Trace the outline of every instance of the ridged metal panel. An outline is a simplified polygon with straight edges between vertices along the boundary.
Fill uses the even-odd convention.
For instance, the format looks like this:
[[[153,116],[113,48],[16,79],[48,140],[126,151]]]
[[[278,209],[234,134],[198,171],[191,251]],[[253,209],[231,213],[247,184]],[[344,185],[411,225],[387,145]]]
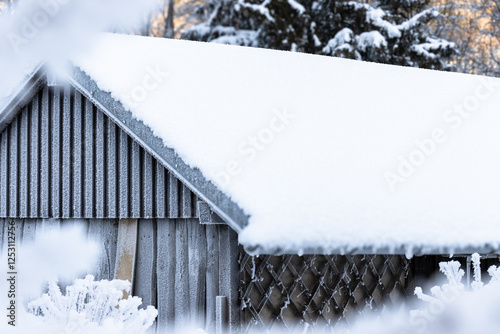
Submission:
[[[28,182],[29,161],[30,153],[29,155],[28,136],[29,131],[28,114],[28,109],[26,106],[22,111],[20,117],[20,128],[21,130],[19,135],[20,139],[19,144],[20,162],[18,175],[19,181],[19,216],[27,217],[28,213],[28,206],[29,202],[28,191],[28,187],[27,180]]]
[[[8,159],[8,143],[9,129],[7,129],[0,134],[0,216],[4,217],[7,215],[8,201],[8,166],[9,168]]]
[[[94,105],[77,91],[68,87],[43,87],[0,134],[0,217],[9,218],[196,218],[196,196],[147,152]]]
[[[50,125],[49,104],[49,89],[43,89],[41,96],[41,131],[39,139],[41,144],[40,154],[41,166],[39,171],[40,175],[40,191],[39,195],[40,207],[39,218],[50,217],[49,211],[50,187],[49,189],[50,169],[49,159],[51,155],[49,142],[50,144],[49,129]],[[38,139],[32,137],[32,141]],[[36,201],[39,199],[30,199]]]
[[[10,188],[9,197],[9,212],[12,212],[15,217],[19,216],[18,215],[18,187],[19,179],[17,174],[19,170],[18,161],[19,154],[18,149],[19,130],[18,128],[19,118],[16,118],[12,124],[10,134],[10,140],[9,144],[10,148],[9,153],[9,171],[8,175],[9,179],[8,184]]]
[[[72,200],[71,191],[72,178],[71,171],[72,168],[71,161],[72,154],[71,149],[72,137],[71,114],[70,112],[63,112],[62,117],[62,190],[62,217],[67,218],[71,216],[71,198]],[[71,110],[71,92],[69,87],[64,88],[63,103],[63,110]]]
[[[29,107],[32,109],[28,111],[28,121],[30,125],[29,133],[30,135],[30,141],[28,141],[28,148],[30,152],[30,157],[29,180],[30,196],[29,194],[30,210],[28,216],[33,217],[39,216],[39,201],[35,201],[31,199],[39,198],[40,190],[39,186],[40,184],[40,144],[39,140],[34,140],[31,138],[39,138],[40,134],[40,102],[39,95],[36,95]]]
[[[61,159],[61,136],[62,132],[61,123],[61,116],[62,112],[60,102],[60,87],[56,87],[49,93],[51,98],[49,109],[50,120],[52,123],[49,128],[51,140],[51,176],[51,207],[52,211],[50,215],[54,217],[61,217],[60,205],[61,203],[61,182],[62,178],[61,171],[62,164]]]

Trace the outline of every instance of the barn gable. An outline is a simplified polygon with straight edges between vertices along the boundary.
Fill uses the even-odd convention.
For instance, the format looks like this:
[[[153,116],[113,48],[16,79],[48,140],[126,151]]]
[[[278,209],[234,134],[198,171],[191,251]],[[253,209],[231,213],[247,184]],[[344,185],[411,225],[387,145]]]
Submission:
[[[70,87],[49,86],[42,68],[27,83],[22,94],[17,95],[6,108],[0,110],[0,248],[5,244],[8,222],[15,221],[21,243],[35,240],[40,233],[73,224],[83,228],[89,239],[96,242],[102,248],[93,274],[98,279],[115,279],[119,260],[119,223],[129,220],[137,220],[136,251],[133,287],[133,294],[142,298],[144,305],[154,305],[159,311],[156,326],[160,329],[171,329],[190,323],[200,325],[211,332],[215,331],[217,315],[224,312],[225,321],[220,324],[234,331],[240,326],[238,290],[239,275],[237,234],[216,214],[206,202],[191,190],[182,174],[190,173],[190,169],[174,154],[170,154],[171,164],[166,163],[166,157],[151,149],[151,143],[156,140],[144,125],[127,117],[125,110],[102,91],[81,86],[81,82],[72,80]],[[217,309],[217,299],[225,303],[224,311]]]
[[[23,106],[18,114],[0,134],[0,217],[12,218],[197,218],[197,197],[170,172],[93,103],[74,88],[48,87],[44,85],[35,93],[34,97]]]

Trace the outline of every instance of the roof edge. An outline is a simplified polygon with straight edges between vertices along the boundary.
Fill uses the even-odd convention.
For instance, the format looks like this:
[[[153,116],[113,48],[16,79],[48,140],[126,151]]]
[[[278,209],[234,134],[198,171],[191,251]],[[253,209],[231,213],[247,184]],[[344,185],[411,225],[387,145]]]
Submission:
[[[138,120],[118,101],[113,98],[110,93],[100,89],[95,81],[81,69],[73,65],[71,68],[68,79],[71,84],[98,107],[130,136],[140,144],[149,153],[177,177],[182,182],[201,199],[207,203],[216,214],[238,233],[247,225],[249,216],[244,213],[242,209],[210,181],[209,182],[198,168],[193,168],[186,164],[172,148],[165,146],[162,140],[154,134],[150,127]]]
[[[47,71],[44,64],[40,64],[35,69],[27,78],[22,85],[18,87],[16,91],[4,107],[0,111],[0,132],[2,132],[9,123],[16,117],[22,106],[32,99],[33,97],[38,91],[40,87],[46,80],[46,73]]]
[[[468,255],[475,253],[484,254],[500,254],[500,249],[498,245],[486,244],[478,248],[471,245],[463,247],[451,247],[447,246],[439,247],[427,245],[416,245],[406,246],[402,245],[395,247],[384,246],[379,248],[369,247],[352,248],[344,247],[306,247],[300,251],[300,255],[315,255],[319,254],[328,255],[332,254],[347,255],[363,255],[367,254],[378,255],[405,255],[409,258],[414,256],[433,255],[441,255],[446,256],[463,254]],[[244,246],[245,251],[251,255],[259,255],[263,254],[270,255],[282,255],[297,254],[297,250],[277,247],[264,247],[261,245]]]

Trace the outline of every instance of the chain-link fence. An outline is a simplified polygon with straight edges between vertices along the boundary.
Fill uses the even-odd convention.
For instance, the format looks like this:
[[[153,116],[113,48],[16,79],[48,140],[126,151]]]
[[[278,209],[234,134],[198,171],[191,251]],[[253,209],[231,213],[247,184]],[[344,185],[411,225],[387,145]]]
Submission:
[[[410,261],[405,256],[393,255],[363,255],[351,256],[329,255],[310,255],[302,256],[294,255],[272,256],[268,255],[253,257],[242,251],[240,257],[241,279],[240,292],[243,320],[243,332],[248,333],[254,330],[283,330],[289,333],[304,333],[305,328],[313,328],[330,332],[334,327],[338,328],[350,324],[354,317],[376,311],[383,304],[387,306],[401,298],[406,298],[412,291],[410,272]]]

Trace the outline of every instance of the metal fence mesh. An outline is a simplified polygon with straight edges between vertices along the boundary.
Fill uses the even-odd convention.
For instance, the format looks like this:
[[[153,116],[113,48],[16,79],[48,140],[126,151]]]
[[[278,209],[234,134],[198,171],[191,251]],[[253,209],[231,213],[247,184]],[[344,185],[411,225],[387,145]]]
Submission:
[[[305,327],[328,331],[336,327],[348,326],[355,316],[375,311],[383,304],[388,305],[400,298],[408,296],[410,288],[410,262],[405,256],[393,255],[384,256],[376,255],[343,256],[337,255],[312,255],[302,256],[292,255],[251,257],[242,250],[240,259],[241,279],[240,294],[244,323],[243,333],[249,333],[255,330],[284,330],[288,333],[303,333]]]

